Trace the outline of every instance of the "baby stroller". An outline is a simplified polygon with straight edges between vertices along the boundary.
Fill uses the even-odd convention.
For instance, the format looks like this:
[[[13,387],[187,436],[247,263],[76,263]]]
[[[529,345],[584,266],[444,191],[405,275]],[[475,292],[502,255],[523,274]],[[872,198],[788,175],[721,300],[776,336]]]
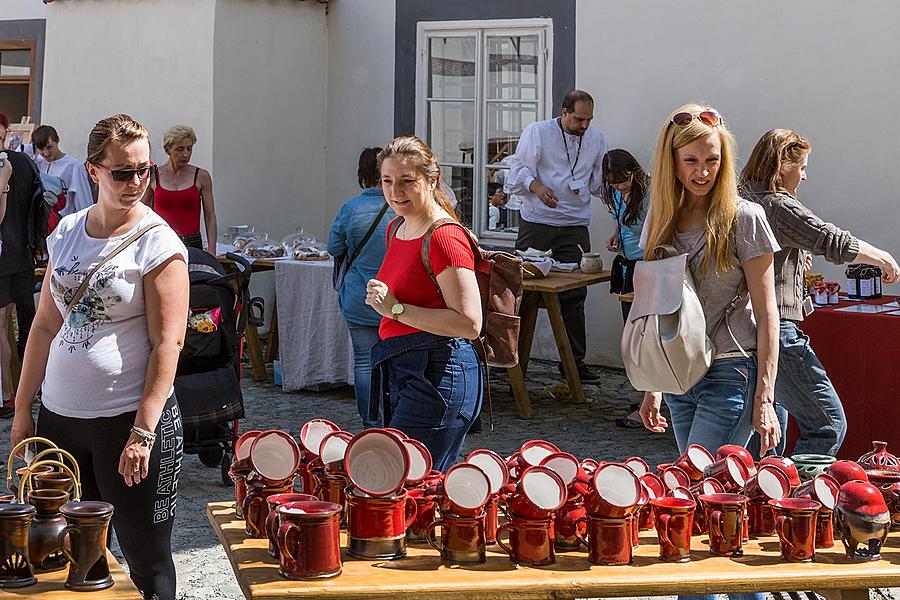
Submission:
[[[241,343],[252,305],[261,311],[262,298],[249,299],[250,264],[242,257],[230,253],[225,256],[235,263],[235,271],[228,274],[216,258],[201,249],[189,248],[190,312],[183,350],[180,355],[174,385],[176,395],[182,415],[185,454],[197,454],[204,465],[211,467],[220,465],[222,481],[226,485],[232,484],[228,472],[233,455],[239,420],[245,415],[241,387]]]

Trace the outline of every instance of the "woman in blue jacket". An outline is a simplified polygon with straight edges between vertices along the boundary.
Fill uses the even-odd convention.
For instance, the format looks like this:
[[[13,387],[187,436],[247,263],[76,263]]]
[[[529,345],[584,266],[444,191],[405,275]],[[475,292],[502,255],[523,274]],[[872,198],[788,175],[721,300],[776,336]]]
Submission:
[[[381,187],[377,156],[382,148],[364,148],[359,157],[358,180],[362,192],[345,203],[338,212],[330,233],[327,251],[335,257],[343,256],[348,260],[353,256],[374,221],[378,218],[377,226],[347,270],[342,285],[338,291],[340,308],[347,323],[351,337],[354,355],[354,386],[359,413],[366,428],[381,426],[381,417],[374,421],[368,417],[368,410],[371,382],[371,363],[370,354],[372,346],[379,341],[378,332],[381,316],[365,302],[367,281],[376,277],[386,251],[386,232],[388,224],[395,214],[389,207],[384,212],[385,198]]]

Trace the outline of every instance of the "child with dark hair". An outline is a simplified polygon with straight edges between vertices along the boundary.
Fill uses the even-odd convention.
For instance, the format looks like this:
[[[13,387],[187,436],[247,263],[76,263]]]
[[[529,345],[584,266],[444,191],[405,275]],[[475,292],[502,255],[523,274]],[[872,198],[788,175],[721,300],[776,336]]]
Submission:
[[[60,216],[64,216],[92,206],[94,202],[89,178],[83,161],[63,152],[59,147],[60,138],[56,129],[48,125],[41,125],[35,129],[32,135],[32,142],[36,155],[36,164],[41,172],[58,177],[62,180],[66,190],[66,204],[59,212]]]

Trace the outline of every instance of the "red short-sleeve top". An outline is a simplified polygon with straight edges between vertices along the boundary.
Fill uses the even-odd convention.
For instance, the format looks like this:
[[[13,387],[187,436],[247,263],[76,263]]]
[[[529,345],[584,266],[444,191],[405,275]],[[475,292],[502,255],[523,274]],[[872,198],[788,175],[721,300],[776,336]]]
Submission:
[[[447,307],[437,287],[428,275],[422,262],[421,251],[424,236],[409,240],[403,240],[396,237],[387,241],[387,251],[381,267],[376,278],[385,283],[400,303],[429,308],[443,309]],[[436,229],[432,235],[429,256],[435,278],[448,267],[453,266],[475,270],[475,258],[466,233],[458,226],[448,225]],[[388,317],[382,317],[378,335],[383,339],[416,333],[420,330],[394,320]],[[393,229],[393,221],[388,228],[388,235]]]

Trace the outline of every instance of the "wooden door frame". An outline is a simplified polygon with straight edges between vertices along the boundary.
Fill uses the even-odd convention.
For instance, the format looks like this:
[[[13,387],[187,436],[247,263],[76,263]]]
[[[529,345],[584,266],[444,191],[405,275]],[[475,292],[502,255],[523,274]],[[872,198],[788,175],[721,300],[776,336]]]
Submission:
[[[29,74],[28,78],[11,76],[0,77],[0,85],[19,84],[28,83],[28,97],[27,104],[29,116],[33,116],[35,112],[34,100],[36,68],[36,40],[0,40],[0,52],[7,50],[30,50],[30,55]]]

